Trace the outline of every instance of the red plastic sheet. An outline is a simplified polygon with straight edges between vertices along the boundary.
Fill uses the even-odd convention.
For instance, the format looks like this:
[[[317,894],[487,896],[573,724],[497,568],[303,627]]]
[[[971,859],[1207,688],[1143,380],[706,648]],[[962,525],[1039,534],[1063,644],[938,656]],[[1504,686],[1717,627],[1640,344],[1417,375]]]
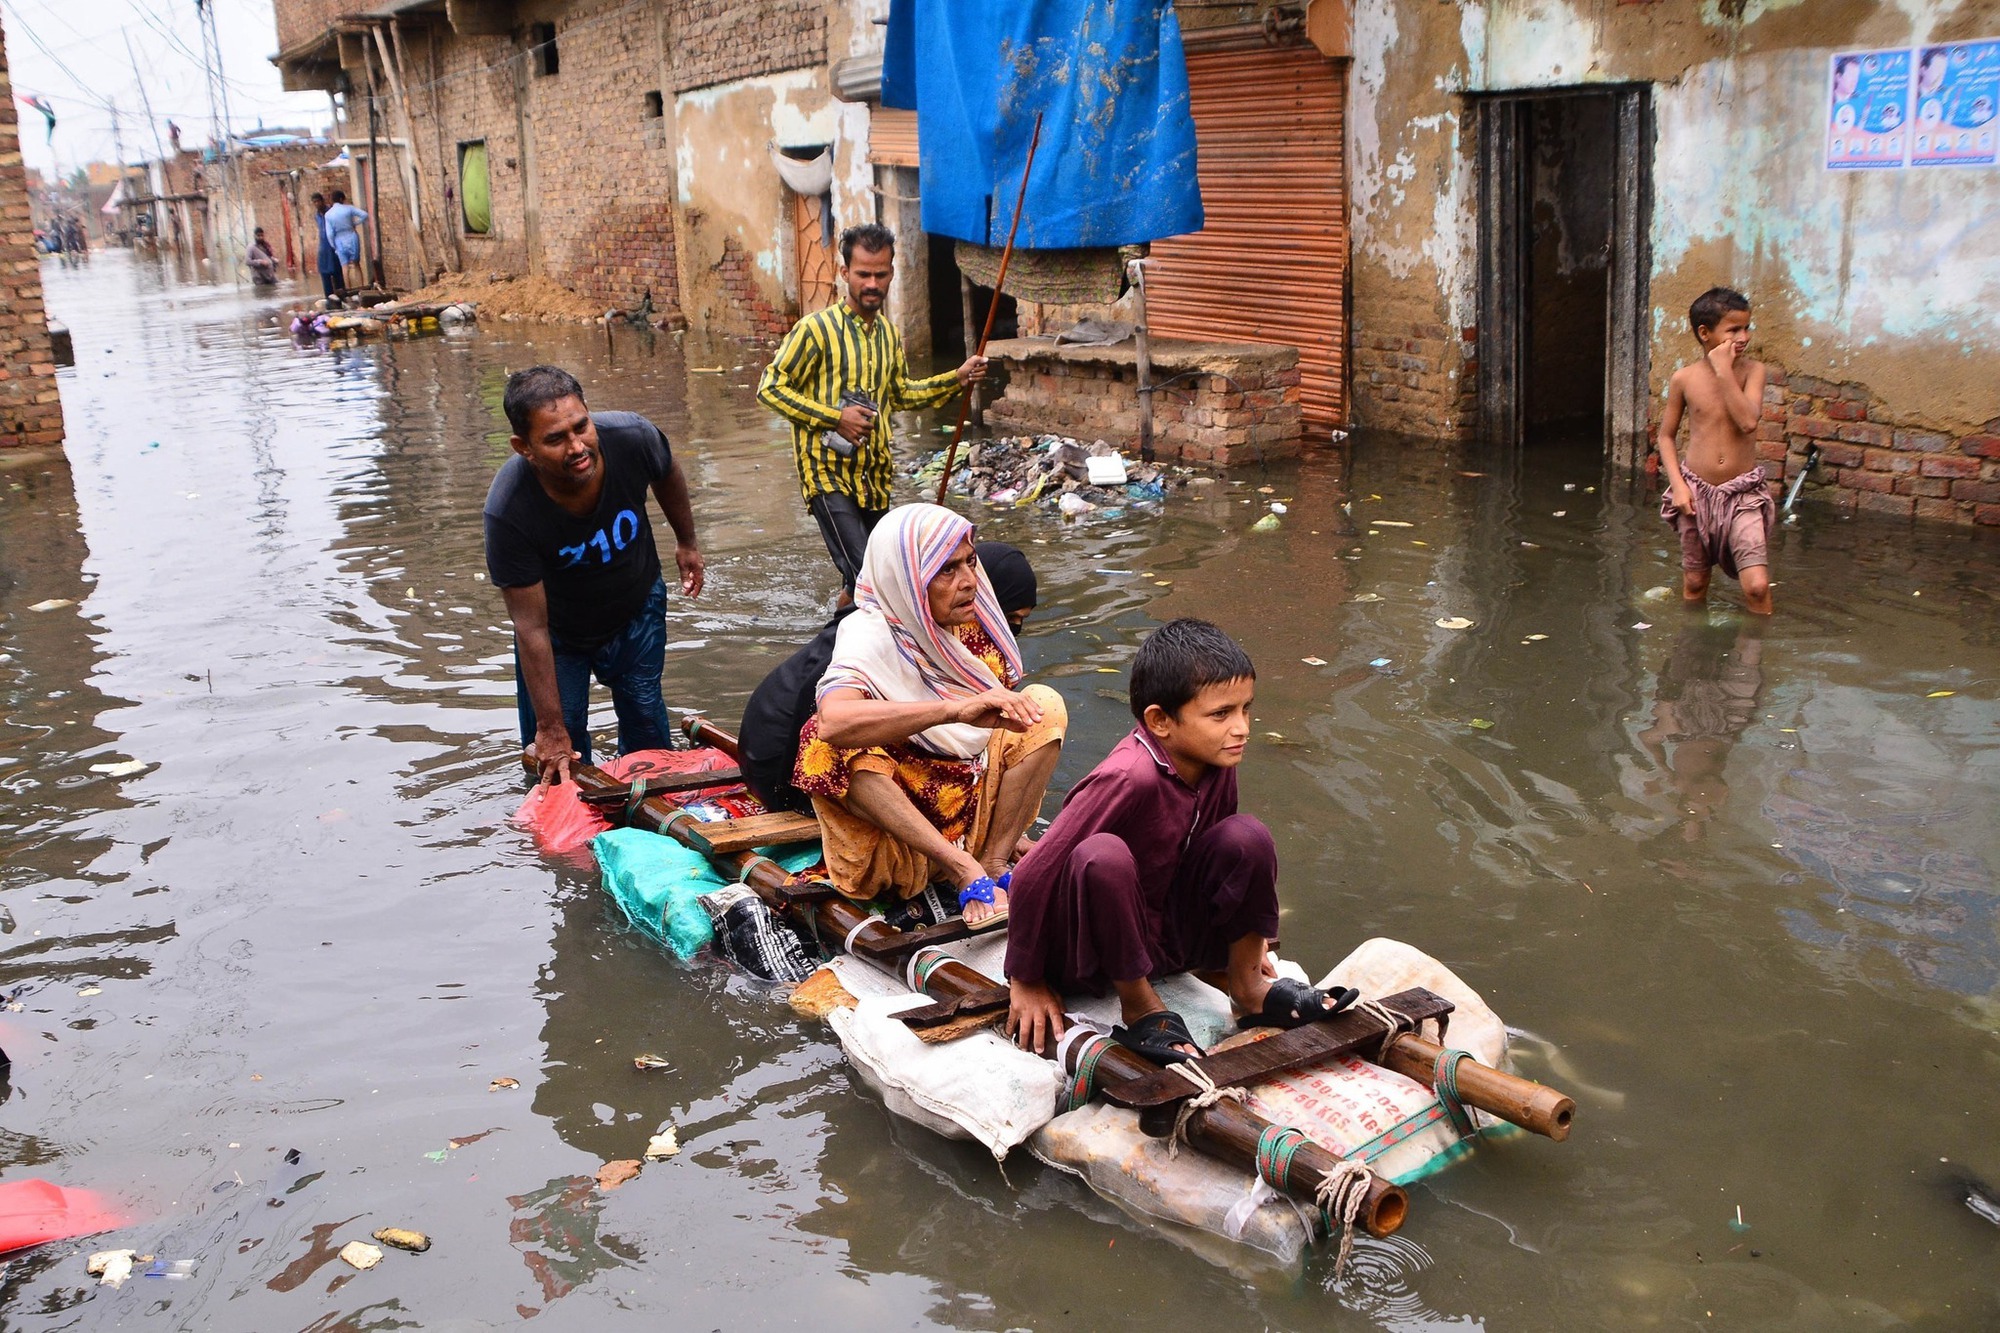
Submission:
[[[614,826],[583,801],[575,784],[568,781],[550,786],[536,785],[514,815],[514,823],[528,830],[544,853],[561,854],[585,846],[592,838]],[[682,750],[645,750],[618,757],[599,766],[604,773],[625,782],[648,776],[717,770],[734,766],[724,752],[710,748]]]
[[[38,1178],[0,1184],[0,1254],[53,1240],[92,1234],[122,1226],[129,1219],[105,1196],[90,1190],[60,1187]]]

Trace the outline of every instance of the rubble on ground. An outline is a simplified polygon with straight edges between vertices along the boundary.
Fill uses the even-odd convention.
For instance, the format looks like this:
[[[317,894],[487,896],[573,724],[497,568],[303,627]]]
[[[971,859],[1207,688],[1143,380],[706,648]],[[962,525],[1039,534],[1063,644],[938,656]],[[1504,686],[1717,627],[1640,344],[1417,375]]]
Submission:
[[[949,492],[994,505],[1035,506],[1056,509],[1068,517],[1120,512],[1130,507],[1158,505],[1170,493],[1184,489],[1195,474],[1192,468],[1127,460],[1107,441],[1085,442],[1058,434],[997,437],[969,442],[956,461]],[[911,472],[921,486],[933,488],[944,467],[945,450],[925,457]]]
[[[405,299],[411,303],[476,306],[481,320],[522,321],[586,324],[602,324],[605,311],[600,304],[568,290],[543,275],[525,275],[446,273],[436,282]]]

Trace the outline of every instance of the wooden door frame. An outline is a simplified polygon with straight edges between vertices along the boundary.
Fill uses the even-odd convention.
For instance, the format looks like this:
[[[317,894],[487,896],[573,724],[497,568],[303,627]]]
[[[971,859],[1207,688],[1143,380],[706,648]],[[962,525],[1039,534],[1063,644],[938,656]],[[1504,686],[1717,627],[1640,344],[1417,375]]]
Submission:
[[[1530,231],[1528,173],[1533,103],[1558,97],[1605,96],[1612,98],[1615,121],[1611,255],[1607,278],[1606,359],[1603,426],[1608,456],[1621,468],[1643,467],[1650,416],[1650,237],[1654,124],[1650,84],[1638,83],[1515,90],[1469,96],[1475,118],[1478,162],[1478,396],[1480,437],[1495,443],[1519,443],[1524,433],[1526,251]]]

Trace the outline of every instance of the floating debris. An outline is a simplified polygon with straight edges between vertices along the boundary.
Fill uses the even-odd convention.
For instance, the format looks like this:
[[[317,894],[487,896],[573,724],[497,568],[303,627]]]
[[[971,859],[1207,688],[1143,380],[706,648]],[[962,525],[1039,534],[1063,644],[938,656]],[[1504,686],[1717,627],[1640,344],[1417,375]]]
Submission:
[[[1446,617],[1437,619],[1434,623],[1437,627],[1449,630],[1462,630],[1472,627],[1476,622],[1462,617]]]
[[[605,1164],[594,1176],[599,1189],[608,1193],[640,1174],[643,1163],[636,1159],[620,1159]]]
[[[71,606],[75,604],[72,599],[58,598],[45,600],[31,605],[26,609],[33,612],[44,612]]]
[[[425,1253],[432,1245],[431,1239],[422,1232],[405,1228],[387,1227],[375,1231],[372,1235],[373,1239],[387,1245],[414,1253]]]
[[[144,761],[131,760],[127,761],[91,765],[89,772],[116,777],[128,776],[145,771],[150,765]]]
[[[1473,728],[1484,731],[1493,729],[1495,724],[1492,720],[1481,718],[1474,718],[1470,720],[1468,725]]]
[[[517,1079],[510,1077],[500,1077],[492,1080],[489,1086],[489,1092],[510,1089],[517,1089],[520,1085]]]
[[[93,1253],[88,1257],[86,1265],[87,1273],[98,1278],[101,1284],[117,1288],[131,1275],[136,1254],[133,1249],[121,1249]]]
[[[672,1071],[674,1066],[662,1056],[648,1053],[635,1056],[633,1062],[636,1070],[643,1071]]]
[[[668,1125],[650,1139],[644,1154],[646,1160],[663,1160],[677,1155],[681,1150],[677,1140],[677,1130],[675,1126]]]
[[[1350,599],[1353,603],[1371,603],[1380,602],[1384,600],[1380,595],[1371,592],[1359,594]]]
[[[358,1270],[365,1271],[379,1264],[383,1257],[383,1252],[380,1248],[361,1241],[350,1241],[338,1253],[338,1258]]]
[[[1957,693],[1953,690],[1936,690],[1927,694],[1926,698],[1932,699],[1952,697]]]
[[[1308,656],[1301,659],[1303,663],[1316,667],[1328,665],[1326,660],[1316,656]]]
[[[1273,532],[1278,530],[1282,522],[1276,513],[1268,513],[1251,525],[1250,530],[1254,532]]]

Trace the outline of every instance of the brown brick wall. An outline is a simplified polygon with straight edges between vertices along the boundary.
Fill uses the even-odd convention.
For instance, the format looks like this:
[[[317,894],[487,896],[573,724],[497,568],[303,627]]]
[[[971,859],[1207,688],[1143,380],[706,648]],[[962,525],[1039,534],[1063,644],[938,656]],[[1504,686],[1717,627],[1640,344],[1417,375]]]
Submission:
[[[59,444],[64,437],[64,424],[46,322],[38,256],[34,249],[25,171],[20,151],[18,117],[5,52],[4,35],[0,35],[0,450]]]
[[[512,37],[460,37],[447,30],[406,30],[404,81],[416,134],[423,233],[432,269],[517,275],[535,271],[605,306],[633,307],[647,290],[662,313],[678,307],[673,231],[673,151],[660,132],[661,119],[646,117],[646,92],[661,89],[659,21],[651,8],[604,0],[556,16],[558,73],[540,76],[522,42]],[[398,288],[421,286],[396,151],[384,148],[378,208],[369,199],[355,201],[374,212],[388,282]],[[483,140],[487,147],[493,221],[489,234],[473,235],[463,231],[458,174],[459,145]],[[519,126],[524,113],[530,129],[539,246],[530,248],[528,231],[529,155],[523,152]],[[367,134],[365,90],[357,88],[342,135],[359,139]],[[378,134],[387,139],[397,128],[385,78],[377,86]]]
[[[677,92],[820,64],[826,60],[826,0],[766,0],[751,6],[736,0],[682,0],[672,8],[673,88]]]
[[[1208,466],[1227,467],[1297,455],[1302,443],[1301,377],[1294,355],[1287,364],[1251,365],[1232,355],[1211,363],[1227,374],[1199,374],[1175,381],[1171,389],[1154,395],[1154,445],[1158,458]],[[1128,454],[1137,452],[1139,413],[1135,367],[1062,361],[1043,356],[1011,361],[998,349],[1009,379],[1003,395],[987,407],[989,425],[999,431],[1059,433],[1088,440],[1106,439]]]
[[[351,0],[275,0],[273,4],[279,50],[286,50],[323,32],[341,15],[361,11],[371,7]]]
[[[1350,330],[1352,366],[1352,421],[1369,428],[1434,438],[1468,439],[1477,428],[1476,329],[1453,329],[1442,322],[1441,302],[1419,298],[1412,283],[1409,294],[1382,292],[1376,300],[1357,301]]]
[[[1844,507],[1949,523],[2000,526],[2000,418],[1989,422],[1978,432],[1951,434],[1907,427],[1891,421],[1865,385],[1828,381],[1771,367],[1757,449],[1767,468],[1786,483],[1803,464],[1807,446],[1818,445],[1821,454],[1806,493]]]
[[[606,307],[632,307],[650,289],[656,309],[678,308],[673,221],[673,149],[660,134],[661,119],[647,119],[645,92],[660,90],[662,72],[659,22],[652,9],[611,2],[578,8],[556,22],[560,73],[528,80],[528,106],[536,139],[541,206],[540,225],[546,272],[555,280]],[[764,17],[736,22],[739,39],[748,44],[770,19],[765,10],[788,11],[791,5],[743,7]]]

